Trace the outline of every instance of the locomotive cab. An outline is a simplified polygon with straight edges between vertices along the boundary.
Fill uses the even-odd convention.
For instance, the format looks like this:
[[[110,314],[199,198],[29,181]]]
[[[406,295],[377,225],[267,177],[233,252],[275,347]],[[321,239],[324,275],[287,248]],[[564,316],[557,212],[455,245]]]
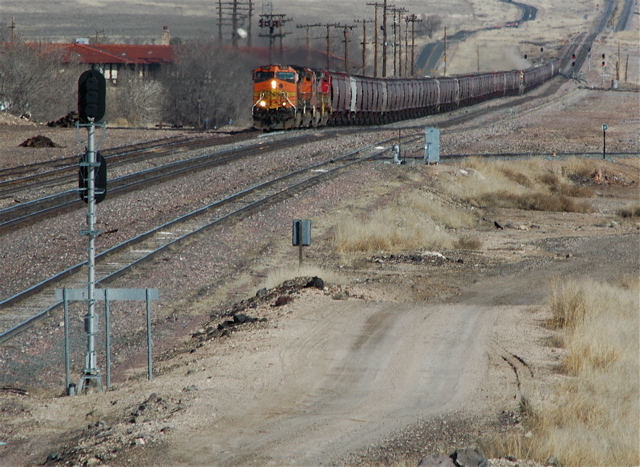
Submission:
[[[268,130],[275,129],[286,129],[294,126],[297,112],[297,84],[299,80],[299,73],[292,66],[268,65],[259,68],[253,71],[254,91],[253,119],[255,128]]]

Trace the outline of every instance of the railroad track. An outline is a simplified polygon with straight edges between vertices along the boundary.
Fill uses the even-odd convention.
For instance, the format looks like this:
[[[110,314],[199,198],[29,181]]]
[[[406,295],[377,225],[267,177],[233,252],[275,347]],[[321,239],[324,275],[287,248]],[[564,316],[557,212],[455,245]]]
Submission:
[[[124,274],[133,267],[148,261],[160,252],[215,225],[239,219],[266,206],[307,187],[350,165],[346,161],[359,155],[352,163],[360,162],[376,155],[367,156],[359,150],[354,153],[295,172],[296,176],[307,173],[307,180],[294,180],[292,173],[227,198],[129,240],[97,256],[98,284],[103,285]],[[0,342],[8,340],[60,306],[53,292],[56,288],[83,288],[87,282],[80,273],[85,263],[80,263],[0,303]],[[436,124],[441,128],[451,127],[478,116],[478,112],[470,112]],[[527,96],[480,112],[494,112],[502,108],[515,106],[531,98]],[[595,33],[584,39],[584,35],[575,40],[586,50],[595,37]],[[561,84],[558,79],[552,81],[543,95],[552,95]],[[155,173],[160,178],[148,183],[156,183],[158,179],[174,177],[176,173],[169,170],[165,173]],[[604,13],[599,25],[605,25],[610,13]],[[340,131],[324,132],[326,138],[334,137]],[[180,170],[199,170],[186,163]],[[309,176],[312,170],[328,170],[326,172]],[[110,195],[114,194],[114,183],[110,181]],[[135,183],[122,185],[130,188],[134,189]],[[375,145],[365,148],[371,152]],[[243,206],[232,209],[237,203]],[[273,190],[270,194],[266,191],[269,187]],[[571,50],[567,48],[565,54],[570,54]],[[328,164],[332,169],[322,168]],[[607,10],[613,10],[610,3]],[[299,141],[290,144],[303,144]],[[314,141],[320,139],[313,135]],[[263,147],[259,153],[266,152]],[[410,136],[416,140],[420,137]]]
[[[268,151],[274,151],[280,149],[288,149],[294,146],[318,140],[318,136],[314,134],[307,134],[299,137],[273,141],[267,143],[254,140],[250,145],[232,149],[227,149],[204,155],[168,163],[142,171],[133,173],[109,180],[108,191],[110,197],[116,196],[191,172],[194,172],[225,164],[241,157],[249,157]],[[82,206],[82,202],[79,198],[77,189],[73,188],[0,210],[0,233],[15,229],[28,223],[38,221]],[[210,141],[189,141],[174,143],[170,147],[162,146],[162,154],[177,150],[188,151],[210,145]],[[140,158],[159,157],[157,153],[149,154],[145,151],[143,156],[137,156],[141,152],[136,150],[136,162]],[[131,163],[131,158],[124,153],[119,153],[111,157],[125,158]],[[73,171],[75,177],[77,170],[77,165],[68,168],[67,172]],[[67,179],[72,178],[68,173],[64,178],[65,183],[72,183]],[[327,134],[326,138],[330,138],[331,134]],[[46,182],[52,182],[49,177]],[[74,177],[73,182],[78,183]]]
[[[254,134],[242,134],[224,138],[215,138],[208,136],[187,137],[183,136],[102,150],[99,152],[105,157],[110,169],[122,165],[142,162],[170,156],[197,149],[241,142],[254,137]],[[16,193],[21,193],[27,190],[31,191],[35,188],[63,186],[68,183],[77,182],[76,177],[80,155],[75,155],[57,159],[52,161],[40,162],[23,166],[12,167],[0,170],[0,199],[11,197]]]
[[[128,240],[96,256],[96,284],[101,287],[122,276],[132,269],[151,260],[167,249],[217,226],[239,221],[243,218],[305,190],[355,164],[376,158],[387,151],[376,147],[389,141],[385,140],[327,161],[320,162],[275,178],[199,209]],[[55,290],[63,288],[86,288],[85,261],[65,270],[50,278],[0,303],[0,343],[5,342],[47,316],[63,304],[55,296]],[[418,136],[413,135],[405,137],[406,144],[419,140]]]

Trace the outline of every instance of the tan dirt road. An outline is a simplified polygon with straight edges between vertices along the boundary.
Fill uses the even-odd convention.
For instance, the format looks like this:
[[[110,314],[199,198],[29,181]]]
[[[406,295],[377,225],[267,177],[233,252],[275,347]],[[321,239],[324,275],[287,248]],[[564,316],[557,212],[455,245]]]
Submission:
[[[302,315],[286,323],[287,340],[280,349],[260,348],[231,365],[211,382],[211,388],[203,387],[198,393],[197,413],[183,414],[192,421],[170,441],[166,463],[188,465],[317,465],[337,460],[387,434],[411,424],[422,415],[436,415],[466,409],[488,372],[486,353],[492,342],[495,322],[505,310],[471,306],[434,306],[351,300],[326,302],[319,308],[295,311]],[[217,395],[221,385],[227,387],[238,386],[222,401]],[[211,362],[212,367],[218,367],[220,362]],[[249,381],[250,387],[241,385]]]

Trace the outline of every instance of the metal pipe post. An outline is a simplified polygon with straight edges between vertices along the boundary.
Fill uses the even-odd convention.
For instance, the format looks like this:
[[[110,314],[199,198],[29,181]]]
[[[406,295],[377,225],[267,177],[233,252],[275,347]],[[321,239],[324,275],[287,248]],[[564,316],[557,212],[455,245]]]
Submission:
[[[96,205],[95,194],[95,178],[96,168],[99,164],[96,161],[96,153],[94,144],[95,130],[94,118],[89,118],[88,130],[87,165],[87,177],[88,175],[87,192],[88,211],[87,220],[88,228],[85,233],[89,236],[88,259],[88,311],[84,318],[85,320],[85,330],[87,334],[87,349],[85,359],[85,364],[78,391],[79,395],[87,387],[87,383],[91,381],[96,382],[99,389],[102,390],[101,378],[100,373],[97,367],[95,347],[95,334],[97,330],[95,311],[95,238],[97,234],[95,230],[95,209]]]
[[[146,296],[147,318],[147,331],[148,353],[148,380],[153,380],[152,357],[152,349],[151,326],[151,312],[150,289],[146,289]]]
[[[63,291],[64,313],[64,323],[65,355],[65,387],[68,392],[71,383],[70,368],[70,361],[69,338],[69,312],[68,307],[67,292],[66,287]]]
[[[106,363],[106,387],[109,388],[111,387],[111,381],[110,368],[111,364],[110,351],[110,308],[108,294],[108,289],[104,289],[105,309],[105,341]]]

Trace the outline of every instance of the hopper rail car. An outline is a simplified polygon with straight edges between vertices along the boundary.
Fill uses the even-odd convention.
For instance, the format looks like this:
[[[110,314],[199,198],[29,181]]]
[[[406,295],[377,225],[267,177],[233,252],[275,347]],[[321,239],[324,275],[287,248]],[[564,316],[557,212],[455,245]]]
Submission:
[[[555,59],[530,69],[451,76],[413,79],[395,78],[375,78],[289,65],[265,65],[253,70],[253,122],[255,127],[267,131],[333,125],[378,125],[445,112],[498,97],[520,95],[555,77],[559,71],[559,61]]]

